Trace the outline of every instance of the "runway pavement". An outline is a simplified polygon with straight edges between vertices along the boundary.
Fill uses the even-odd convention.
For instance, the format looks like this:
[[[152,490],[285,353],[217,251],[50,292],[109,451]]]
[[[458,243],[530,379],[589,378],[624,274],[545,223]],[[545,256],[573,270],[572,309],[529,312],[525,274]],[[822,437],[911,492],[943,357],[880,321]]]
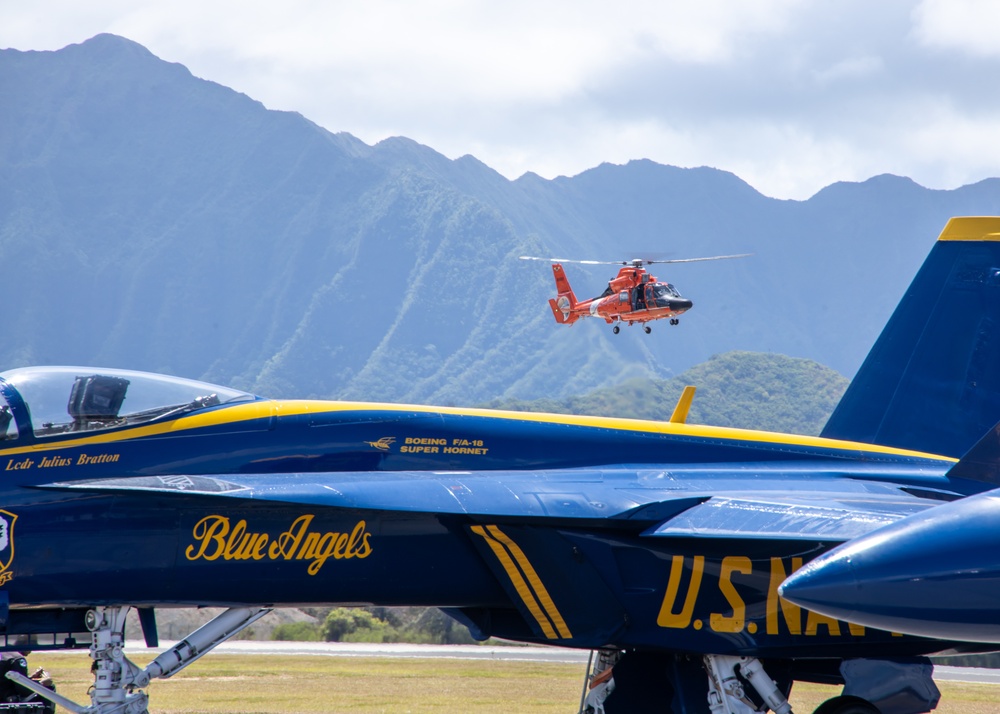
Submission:
[[[429,645],[398,643],[327,643],[231,641],[219,647],[216,651],[244,654],[258,653],[263,654],[308,654],[350,657],[383,657],[481,659],[516,661],[531,661],[585,665],[589,657],[589,651],[543,646]]]
[[[1000,670],[979,668],[947,666],[937,665],[934,671],[936,679],[944,681],[967,682],[975,683],[1000,684]]]
[[[456,659],[482,659],[504,661],[528,661],[586,665],[590,651],[547,646],[423,645],[400,643],[378,643],[302,642],[237,640],[224,643],[212,651],[219,654],[300,655],[355,657],[447,658]],[[935,678],[939,680],[994,684],[1000,684],[1000,670],[939,665],[935,667]],[[176,643],[164,641],[158,649],[147,649],[141,641],[127,643],[126,649],[129,654],[149,653],[154,654],[164,651]]]

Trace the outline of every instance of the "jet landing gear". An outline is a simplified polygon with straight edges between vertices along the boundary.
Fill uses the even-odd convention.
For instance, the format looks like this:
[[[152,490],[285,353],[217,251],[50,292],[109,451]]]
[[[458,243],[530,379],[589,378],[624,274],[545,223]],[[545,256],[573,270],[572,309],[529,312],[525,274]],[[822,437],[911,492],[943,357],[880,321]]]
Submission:
[[[706,655],[703,659],[709,682],[708,703],[712,714],[753,714],[759,710],[758,706],[750,697],[743,683],[749,683],[770,710],[777,714],[792,714],[791,707],[784,693],[779,690],[775,682],[769,678],[759,660],[755,658],[720,655]]]
[[[731,656],[709,655],[702,658],[658,653],[627,652],[605,648],[592,656],[581,705],[581,714],[733,714],[754,714],[768,710],[776,714],[793,714],[786,696],[791,686],[790,679],[785,678],[783,687],[773,681],[756,658]]]
[[[123,653],[125,620],[129,606],[94,608],[86,614],[86,624],[94,637],[90,652],[95,680],[90,692],[92,705],[82,706],[17,673],[11,672],[6,676],[22,686],[76,714],[148,714],[148,695],[141,690],[155,678],[168,678],[196,660],[270,611],[270,608],[232,608],[222,613],[141,669],[127,658]]]
[[[768,711],[778,714],[793,714],[787,698],[795,681],[833,681],[836,676],[829,663],[812,666],[808,660],[759,660],[755,658],[724,655],[699,656],[658,652],[624,651],[612,648],[599,650],[588,666],[580,714],[755,714]],[[920,714],[934,710],[941,696],[933,680],[933,666],[929,659],[919,657],[888,660],[851,659],[839,662],[839,675],[844,687],[841,694],[820,705],[812,714],[877,714],[882,711],[897,714]]]

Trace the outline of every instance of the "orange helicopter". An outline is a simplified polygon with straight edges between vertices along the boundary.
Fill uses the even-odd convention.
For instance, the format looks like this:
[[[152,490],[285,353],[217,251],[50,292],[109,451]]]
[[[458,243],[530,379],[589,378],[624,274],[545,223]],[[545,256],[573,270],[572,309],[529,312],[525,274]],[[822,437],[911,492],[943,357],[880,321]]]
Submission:
[[[532,256],[519,256],[523,260],[542,260],[551,262],[557,289],[557,297],[548,301],[558,324],[572,324],[582,317],[598,317],[613,325],[613,334],[619,334],[621,322],[631,325],[639,323],[648,335],[652,328],[646,323],[668,317],[671,325],[679,324],[679,316],[693,306],[692,300],[683,297],[672,284],[660,282],[642,266],[657,263],[681,263],[746,257],[752,254],[739,254],[685,259],[661,260],[634,259],[629,261],[605,261],[550,259]],[[607,288],[600,296],[578,302],[563,269],[562,263],[574,263],[592,265],[622,265],[617,276],[609,281]]]

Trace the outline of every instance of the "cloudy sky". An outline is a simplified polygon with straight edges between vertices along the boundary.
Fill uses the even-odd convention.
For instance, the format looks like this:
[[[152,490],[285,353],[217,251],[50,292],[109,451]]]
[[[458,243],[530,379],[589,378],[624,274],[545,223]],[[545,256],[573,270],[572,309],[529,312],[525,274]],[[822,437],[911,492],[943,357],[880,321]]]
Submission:
[[[531,170],[547,178],[575,174],[601,163],[643,158],[678,166],[711,166],[733,172],[769,196],[803,199],[836,180],[861,180],[885,172],[908,176],[930,188],[951,188],[1000,174],[1000,0],[513,0],[171,0],[0,0],[0,48],[50,51],[106,31],[137,41],[165,60],[183,63],[196,75],[238,89],[274,109],[294,110],[332,131],[346,131],[371,144],[394,134],[409,137],[454,158],[470,153],[511,179]]]

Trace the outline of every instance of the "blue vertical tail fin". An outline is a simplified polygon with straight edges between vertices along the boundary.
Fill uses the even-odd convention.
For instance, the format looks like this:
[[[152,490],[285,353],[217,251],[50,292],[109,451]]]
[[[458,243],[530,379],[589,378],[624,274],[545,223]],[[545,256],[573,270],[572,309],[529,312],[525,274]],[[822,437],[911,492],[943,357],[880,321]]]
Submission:
[[[948,223],[823,430],[822,436],[929,452],[955,457],[963,456],[1000,418],[1000,217],[956,217]]]

